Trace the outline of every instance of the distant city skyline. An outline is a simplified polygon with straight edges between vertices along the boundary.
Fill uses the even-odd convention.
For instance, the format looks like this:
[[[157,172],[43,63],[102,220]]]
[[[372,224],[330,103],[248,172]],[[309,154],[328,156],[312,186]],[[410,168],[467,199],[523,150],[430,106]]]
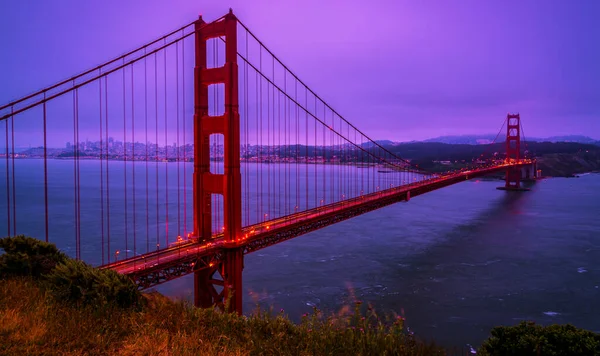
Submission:
[[[384,139],[376,140],[377,142],[388,141],[395,143],[426,142],[445,142],[449,138],[482,138],[478,144],[483,144],[487,143],[485,137],[495,136],[496,134],[488,133],[486,134],[474,134],[452,135],[433,137],[427,138],[423,140],[401,141],[396,141]],[[538,140],[561,138],[561,142],[563,137],[588,138],[600,143],[600,138],[593,137],[588,135],[557,135],[559,136],[543,137],[530,137],[527,139]],[[53,149],[71,149],[74,144],[72,141],[67,141],[59,145],[49,145],[48,148]],[[15,145],[15,149],[26,149],[30,148],[41,147],[41,144],[31,144],[27,144]],[[177,147],[177,142],[166,143],[158,141],[158,147]],[[136,144],[146,144],[154,146],[156,142],[152,141],[145,142],[142,140],[135,140]],[[4,141],[0,141],[0,154],[4,154],[6,147]],[[80,143],[93,142],[95,143],[100,141],[87,138],[79,141]],[[178,147],[193,146],[193,142],[186,142],[184,145],[181,141]],[[123,141],[118,138],[113,137],[109,137],[109,142],[111,138],[115,142],[122,144]],[[247,144],[243,143],[241,145],[257,146],[257,143],[251,143]],[[281,146],[279,145],[269,145],[265,144],[262,146]],[[132,141],[127,140],[126,143],[131,144]],[[103,144],[106,145],[106,142],[103,138]],[[222,143],[218,146],[222,147]],[[503,140],[503,137],[498,138]],[[332,146],[328,144],[327,146]]]

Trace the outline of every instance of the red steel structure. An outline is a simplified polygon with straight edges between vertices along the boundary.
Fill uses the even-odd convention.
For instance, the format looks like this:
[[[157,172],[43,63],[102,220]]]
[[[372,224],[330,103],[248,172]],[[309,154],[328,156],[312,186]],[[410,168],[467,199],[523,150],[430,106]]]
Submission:
[[[207,25],[201,18],[196,22],[195,39],[196,43],[194,79],[195,88],[194,139],[195,144],[194,161],[194,235],[208,240],[212,235],[212,210],[211,206],[212,194],[219,194],[223,196],[224,225],[223,238],[225,242],[234,242],[242,233],[242,207],[240,160],[240,120],[238,100],[237,20],[231,11],[221,20]],[[240,311],[242,307],[241,289],[242,285],[243,253],[240,247],[226,248],[222,260],[206,269],[195,270],[194,275],[195,306],[208,307],[215,304],[221,304],[226,300],[232,301],[231,309]],[[224,139],[224,174],[211,173],[209,142],[212,134],[222,134]],[[215,68],[207,68],[207,39],[225,37],[225,62],[223,66]],[[224,84],[224,114],[220,116],[209,116],[208,85]],[[224,287],[219,294],[215,285]],[[216,273],[220,274],[221,280],[214,279]],[[234,291],[233,297],[229,296],[230,291]]]
[[[506,162],[518,162],[520,158],[520,144],[521,140],[520,133],[520,114],[508,114],[507,116],[506,147]],[[521,189],[521,169],[509,168],[506,172],[506,180],[505,189],[516,190]]]
[[[42,236],[76,258],[127,275],[143,290],[190,273],[194,275],[194,303],[199,307],[219,306],[242,313],[244,255],[374,210],[457,183],[491,174],[506,172],[506,190],[521,190],[521,177],[535,178],[535,161],[521,154],[522,127],[519,114],[507,116],[506,159],[496,160],[486,152],[496,146],[490,144],[472,167],[443,173],[426,172],[366,135],[332,108],[283,63],[231,12],[208,24],[201,18],[122,56],[0,107],[0,140],[4,140],[0,174],[5,184],[0,212],[7,217],[0,229],[10,235]],[[49,141],[64,131],[65,106],[72,110],[72,141],[64,151],[57,151]],[[15,148],[25,145],[38,138],[40,146],[18,153]],[[36,179],[32,165],[38,162],[43,173]],[[72,218],[67,219],[64,206],[72,206]],[[97,142],[79,139],[96,134]],[[70,230],[57,223],[66,219]]]

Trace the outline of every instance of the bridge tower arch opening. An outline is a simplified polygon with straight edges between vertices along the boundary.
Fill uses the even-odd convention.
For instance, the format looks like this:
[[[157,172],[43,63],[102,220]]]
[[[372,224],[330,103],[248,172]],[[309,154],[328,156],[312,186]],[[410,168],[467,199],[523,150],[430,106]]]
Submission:
[[[216,194],[223,196],[223,227],[222,231],[226,247],[218,262],[205,268],[194,271],[194,304],[199,307],[224,306],[228,302],[228,310],[242,313],[242,286],[243,252],[241,248],[235,246],[236,239],[240,237],[242,228],[241,209],[240,136],[240,119],[238,101],[237,26],[237,20],[231,11],[221,20],[207,25],[200,16],[195,25],[194,111],[194,235],[201,240],[210,240],[213,236],[213,208],[211,202],[211,195]],[[207,41],[220,38],[225,40],[225,61],[221,66],[208,68],[207,63]],[[223,172],[211,172],[210,136],[219,133],[223,138]],[[209,111],[209,88],[212,84],[222,86],[224,91],[224,110],[217,108]]]

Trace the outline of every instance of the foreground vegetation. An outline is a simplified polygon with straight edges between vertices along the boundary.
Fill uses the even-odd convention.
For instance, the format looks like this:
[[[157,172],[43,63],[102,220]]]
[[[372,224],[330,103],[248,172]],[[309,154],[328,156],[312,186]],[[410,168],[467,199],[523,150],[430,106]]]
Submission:
[[[110,271],[100,271],[80,262],[73,261],[58,251],[53,245],[20,236],[15,238],[0,239],[0,246],[5,252],[0,259],[0,354],[14,355],[37,354],[152,355],[440,355],[447,354],[441,347],[421,342],[405,331],[403,318],[396,316],[380,317],[371,308],[358,302],[352,307],[343,309],[336,315],[324,316],[317,310],[311,315],[305,315],[299,324],[292,323],[282,312],[276,315],[259,310],[249,317],[239,316],[212,309],[196,309],[183,302],[175,302],[157,293],[142,294],[124,277]],[[480,354],[499,355],[515,354],[524,355],[589,355],[600,354],[600,335],[568,326],[541,327],[531,323],[523,323],[516,327],[500,327],[492,330],[492,337],[481,347]]]

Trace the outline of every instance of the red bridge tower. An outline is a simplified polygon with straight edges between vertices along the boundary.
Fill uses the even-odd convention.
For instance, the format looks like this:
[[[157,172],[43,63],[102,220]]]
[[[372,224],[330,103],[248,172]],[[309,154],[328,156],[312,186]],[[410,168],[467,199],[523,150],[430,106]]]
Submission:
[[[506,162],[518,162],[520,159],[520,114],[508,114],[507,119],[506,153]],[[505,190],[521,190],[521,170],[518,168],[508,168],[506,174],[506,179]]]
[[[232,245],[241,234],[241,183],[240,160],[240,119],[238,107],[237,24],[237,20],[231,11],[221,20],[207,25],[200,16],[195,25],[195,41],[196,45],[194,79],[195,86],[194,139],[194,235],[206,241],[212,237],[212,217],[211,194],[223,195],[224,239]],[[224,301],[229,301],[228,310],[242,313],[242,282],[243,254],[241,248],[227,248],[220,262],[208,269],[197,270],[194,274],[194,304],[199,307],[224,306]],[[222,134],[224,138],[224,174],[215,174],[210,172],[210,152],[209,147],[210,137],[214,134]],[[221,67],[207,69],[207,40],[223,36],[225,40],[225,64]],[[224,112],[223,116],[209,116],[208,86],[215,84],[224,84]],[[217,272],[222,279],[216,279]],[[221,291],[217,291],[217,286],[222,287]]]

